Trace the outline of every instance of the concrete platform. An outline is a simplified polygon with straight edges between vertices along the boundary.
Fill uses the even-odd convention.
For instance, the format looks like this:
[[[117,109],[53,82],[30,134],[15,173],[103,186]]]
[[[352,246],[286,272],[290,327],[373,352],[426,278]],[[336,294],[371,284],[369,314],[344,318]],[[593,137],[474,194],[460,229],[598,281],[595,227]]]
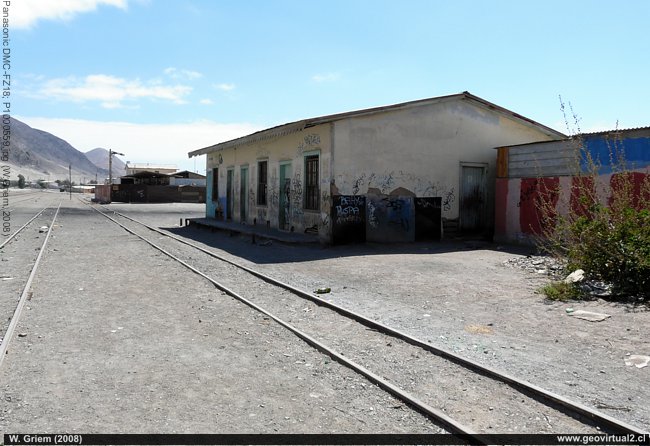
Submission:
[[[233,222],[222,221],[210,218],[193,218],[185,220],[185,224],[194,225],[211,229],[217,229],[239,234],[244,235],[248,235],[257,239],[266,240],[272,240],[284,243],[295,244],[304,244],[319,243],[319,239],[318,235],[284,231],[268,227],[264,225],[250,225]]]

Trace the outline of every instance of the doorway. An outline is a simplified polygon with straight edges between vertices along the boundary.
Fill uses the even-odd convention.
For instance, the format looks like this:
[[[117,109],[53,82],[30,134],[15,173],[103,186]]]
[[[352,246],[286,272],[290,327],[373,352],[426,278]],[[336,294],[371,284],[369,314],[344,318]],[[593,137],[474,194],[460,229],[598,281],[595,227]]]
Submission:
[[[292,167],[290,163],[280,164],[280,169],[279,212],[279,229],[284,230],[289,230],[290,226],[291,200],[290,201],[291,191],[291,183]]]
[[[233,217],[234,201],[234,169],[231,168],[227,170],[226,200],[226,219],[231,221]]]
[[[248,212],[248,166],[242,166],[240,172],[240,222],[247,222]]]
[[[475,233],[480,232],[486,228],[486,165],[478,163],[461,164],[461,180],[459,221],[461,231],[467,233]]]

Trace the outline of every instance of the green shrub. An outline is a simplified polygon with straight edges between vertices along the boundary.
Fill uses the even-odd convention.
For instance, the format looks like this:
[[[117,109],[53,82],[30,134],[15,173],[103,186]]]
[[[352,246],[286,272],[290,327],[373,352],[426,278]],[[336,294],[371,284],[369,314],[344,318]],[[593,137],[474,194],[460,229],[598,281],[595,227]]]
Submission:
[[[570,269],[582,268],[590,278],[604,281],[613,284],[613,293],[619,295],[637,295],[650,297],[650,211],[646,209],[636,209],[629,207],[615,211],[611,208],[601,207],[591,219],[583,217],[577,219],[570,224],[569,229],[573,236],[574,242],[567,245],[567,258]]]
[[[583,268],[587,279],[603,281],[612,285],[612,298],[636,296],[650,300],[650,173],[632,172],[626,161],[623,144],[615,130],[606,140],[609,148],[609,162],[613,175],[608,185],[599,176],[601,169],[600,160],[594,160],[586,149],[578,124],[579,120],[571,107],[571,112],[578,131],[571,139],[575,155],[571,196],[571,202],[563,204],[562,208],[570,210],[558,216],[556,209],[556,202],[542,194],[537,209],[541,221],[546,223],[539,239],[539,247],[549,253],[566,260],[568,272]],[[550,298],[560,298],[573,295],[578,286],[555,283],[549,285],[542,290]],[[569,133],[573,133],[569,125],[561,97],[561,107]],[[558,190],[546,195],[550,197],[560,195]],[[605,203],[599,197],[610,196]]]
[[[564,301],[572,299],[577,299],[581,297],[581,291],[576,285],[572,283],[568,284],[564,282],[551,282],[540,289],[539,292],[545,295],[548,299],[555,300]]]

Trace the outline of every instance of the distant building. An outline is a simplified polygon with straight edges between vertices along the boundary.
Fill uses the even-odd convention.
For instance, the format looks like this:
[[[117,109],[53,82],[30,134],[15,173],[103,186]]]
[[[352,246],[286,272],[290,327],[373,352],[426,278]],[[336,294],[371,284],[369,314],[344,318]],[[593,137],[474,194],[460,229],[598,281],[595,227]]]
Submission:
[[[340,243],[356,241],[397,242],[440,238],[444,227],[447,234],[457,232],[492,234],[494,222],[494,190],[496,167],[495,147],[544,140],[564,139],[566,135],[469,93],[464,93],[296,121],[190,152],[189,157],[206,155],[207,179],[206,217],[270,226],[281,230],[301,232],[317,232],[324,243]]]
[[[183,186],[191,186],[206,187],[206,176],[191,171],[183,170],[185,171],[180,171],[169,174],[170,179],[169,182],[170,185]]]
[[[147,172],[161,174],[169,174],[173,173],[177,171],[177,167],[174,165],[163,165],[144,163],[133,163],[127,162],[125,168],[126,172],[126,176],[130,176],[142,172]]]

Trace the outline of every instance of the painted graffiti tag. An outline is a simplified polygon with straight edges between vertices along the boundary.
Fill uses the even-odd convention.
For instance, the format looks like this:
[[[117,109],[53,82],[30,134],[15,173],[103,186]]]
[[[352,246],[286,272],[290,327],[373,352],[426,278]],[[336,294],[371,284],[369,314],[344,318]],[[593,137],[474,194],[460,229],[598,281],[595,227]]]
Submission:
[[[362,205],[366,202],[364,197],[354,196],[342,196],[341,195],[340,200],[342,206],[353,206],[357,207]]]
[[[372,201],[369,201],[367,205],[368,211],[368,222],[372,228],[378,228],[379,224],[379,222],[376,215],[375,214],[376,208],[373,203]]]
[[[453,202],[455,201],[454,188],[451,188],[446,194],[444,199],[443,202],[443,209],[448,212],[451,208]]]
[[[300,173],[296,173],[291,182],[291,201],[296,204],[295,209],[296,213],[302,213],[303,192],[302,185],[301,177]]]

